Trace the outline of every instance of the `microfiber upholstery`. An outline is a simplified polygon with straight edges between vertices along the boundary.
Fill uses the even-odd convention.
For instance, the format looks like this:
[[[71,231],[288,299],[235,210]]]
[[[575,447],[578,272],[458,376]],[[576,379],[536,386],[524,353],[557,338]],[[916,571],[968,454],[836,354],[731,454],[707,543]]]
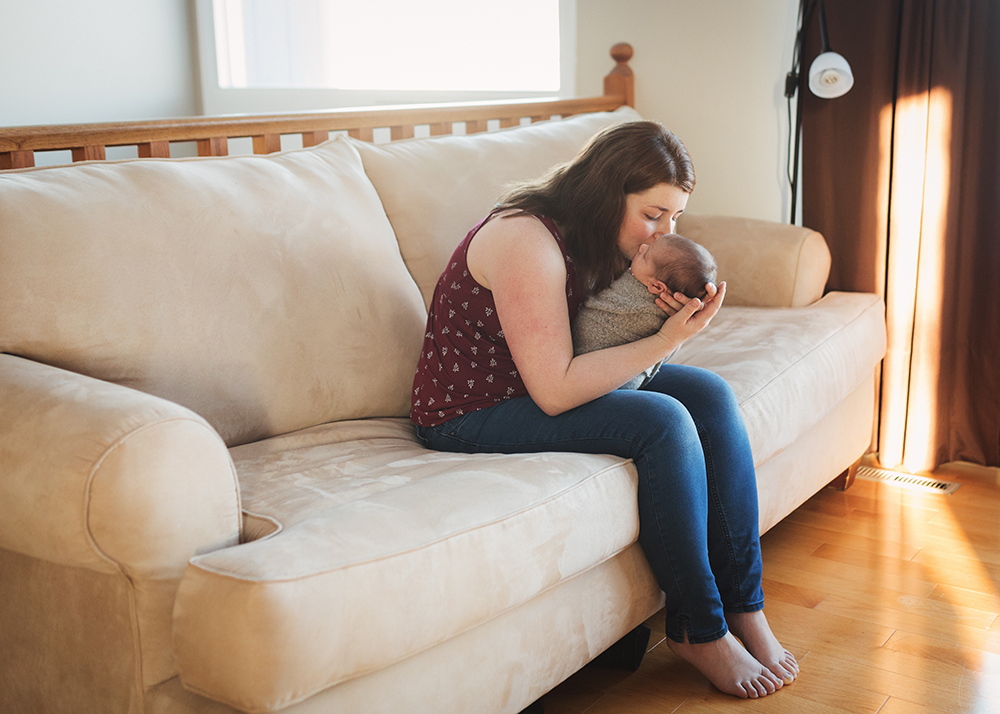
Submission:
[[[247,712],[275,711],[341,682],[372,673],[475,628],[619,554],[637,539],[636,474],[630,462],[616,457],[548,453],[532,455],[463,455],[428,451],[417,442],[411,425],[404,421],[372,420],[323,426],[235,449],[233,455],[244,486],[244,509],[280,522],[283,529],[263,539],[193,558],[183,578],[175,606],[174,643],[184,686]]]
[[[206,418],[230,446],[334,420],[407,415],[410,389],[426,317],[419,293],[403,264],[393,233],[355,147],[340,137],[316,148],[275,155],[163,161],[103,162],[0,174],[0,306],[0,350],[156,395],[185,406]]]

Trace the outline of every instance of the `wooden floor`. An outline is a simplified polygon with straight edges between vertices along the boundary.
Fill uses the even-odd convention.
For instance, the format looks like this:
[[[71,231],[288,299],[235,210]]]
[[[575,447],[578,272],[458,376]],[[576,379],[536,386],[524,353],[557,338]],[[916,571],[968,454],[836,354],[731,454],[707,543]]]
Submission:
[[[962,473],[952,469],[935,475],[964,484],[952,495],[926,493],[859,479],[846,493],[826,488],[762,537],[766,614],[777,636],[802,665],[799,680],[773,695],[754,701],[738,700],[715,691],[698,672],[671,653],[663,640],[663,612],[646,622],[653,630],[650,648],[639,670],[633,673],[589,665],[542,699],[545,714],[756,712],[800,714],[916,714],[1000,712],[1000,489],[995,468]]]

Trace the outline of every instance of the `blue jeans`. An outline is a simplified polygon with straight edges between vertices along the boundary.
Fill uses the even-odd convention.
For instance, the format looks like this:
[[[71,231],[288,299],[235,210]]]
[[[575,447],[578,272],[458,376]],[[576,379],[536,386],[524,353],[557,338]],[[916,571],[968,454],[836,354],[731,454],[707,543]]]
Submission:
[[[724,612],[751,612],[763,609],[756,481],[748,435],[733,392],[726,381],[710,371],[689,366],[664,364],[654,379],[641,390],[618,390],[557,416],[548,416],[528,397],[510,400],[451,420],[434,428],[418,427],[419,438],[431,449],[467,453],[487,452],[516,453],[551,451],[610,454],[633,459],[638,474],[639,542],[666,597],[666,633],[673,641],[699,643],[713,641],[728,633]]]

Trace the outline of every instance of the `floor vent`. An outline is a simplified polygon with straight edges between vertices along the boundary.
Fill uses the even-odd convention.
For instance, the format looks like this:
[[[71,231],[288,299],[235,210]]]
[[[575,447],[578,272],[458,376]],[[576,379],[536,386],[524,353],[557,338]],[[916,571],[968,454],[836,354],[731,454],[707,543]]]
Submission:
[[[866,480],[883,482],[910,489],[944,494],[948,495],[955,492],[960,486],[960,482],[944,481],[911,474],[884,469],[865,466],[860,466],[857,471],[856,478]]]

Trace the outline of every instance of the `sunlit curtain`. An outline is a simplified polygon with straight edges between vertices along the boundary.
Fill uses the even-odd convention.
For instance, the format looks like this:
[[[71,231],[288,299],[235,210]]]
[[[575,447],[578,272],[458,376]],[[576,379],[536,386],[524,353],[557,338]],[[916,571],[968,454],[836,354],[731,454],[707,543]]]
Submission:
[[[803,223],[825,234],[834,257],[828,289],[876,291],[884,297],[887,310],[888,351],[882,369],[876,432],[872,442],[882,466],[920,471],[955,459],[1000,467],[1000,3],[995,0],[826,0],[831,46],[851,61],[856,86],[842,98],[824,101],[806,93],[803,108]],[[806,55],[807,61],[818,52],[819,36],[814,30]]]

